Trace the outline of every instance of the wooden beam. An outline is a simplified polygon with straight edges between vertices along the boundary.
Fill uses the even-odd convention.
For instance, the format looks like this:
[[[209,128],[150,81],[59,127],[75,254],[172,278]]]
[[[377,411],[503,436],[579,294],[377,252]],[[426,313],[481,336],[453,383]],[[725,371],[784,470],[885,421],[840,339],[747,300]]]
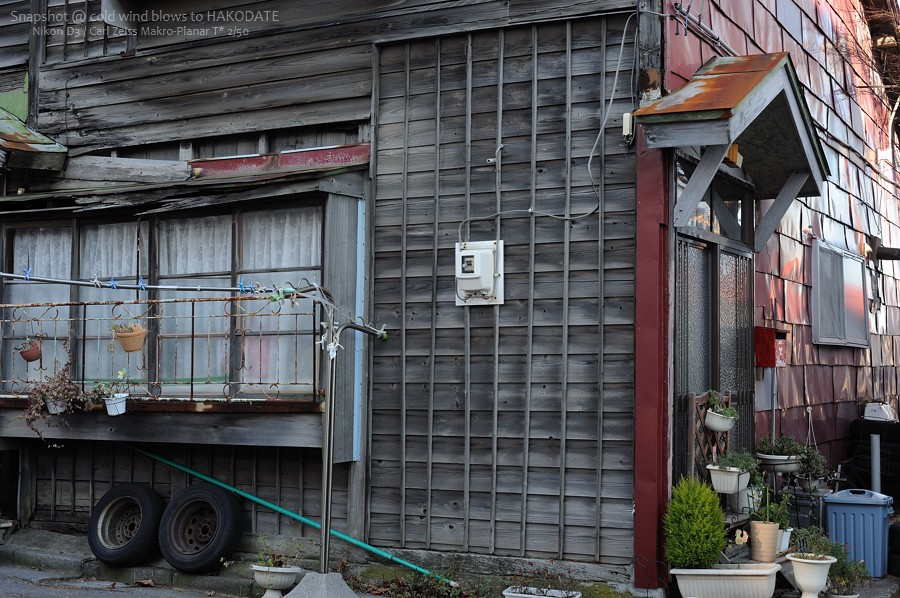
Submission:
[[[152,439],[156,442],[171,443],[193,443],[220,445],[303,447],[320,448],[322,438],[322,414],[288,413],[258,414],[166,413],[149,413],[129,410],[124,415],[113,417],[98,412],[72,414],[64,417],[67,426],[60,425],[59,416],[48,416],[54,427],[49,427],[41,420],[35,423],[47,440],[72,439],[140,442]],[[35,433],[26,426],[21,416],[21,410],[2,409],[0,413],[0,437],[37,438]]]
[[[711,189],[711,207],[719,222],[720,226],[727,237],[737,240],[743,241],[741,227],[734,215],[728,208],[719,194],[713,189]]]
[[[694,171],[674,208],[674,225],[678,227],[687,226],[696,209],[711,183],[728,150],[729,144],[707,146],[700,162]]]
[[[786,212],[810,176],[808,172],[795,172],[788,179],[770,208],[763,216],[761,221],[755,232],[753,247],[754,252],[757,253],[765,247],[768,239],[774,232]]]

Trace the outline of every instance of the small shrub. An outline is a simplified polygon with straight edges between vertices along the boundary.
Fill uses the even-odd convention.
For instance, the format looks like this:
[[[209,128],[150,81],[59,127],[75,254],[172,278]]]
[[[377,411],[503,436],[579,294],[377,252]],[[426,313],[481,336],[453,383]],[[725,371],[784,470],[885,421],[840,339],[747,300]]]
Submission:
[[[673,489],[671,501],[664,522],[666,541],[665,551],[667,559],[674,568],[708,568],[717,562],[721,553],[726,546],[726,537],[724,525],[724,514],[719,504],[719,498],[710,486],[693,478],[682,478]]]

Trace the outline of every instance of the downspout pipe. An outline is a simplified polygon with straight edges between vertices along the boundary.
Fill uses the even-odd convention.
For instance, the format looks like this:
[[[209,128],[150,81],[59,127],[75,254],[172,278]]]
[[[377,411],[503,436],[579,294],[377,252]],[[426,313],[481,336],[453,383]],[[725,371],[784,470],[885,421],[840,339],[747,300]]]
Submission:
[[[321,525],[317,522],[253,495],[206,475],[158,455],[131,445],[125,444],[131,450],[198,478],[206,482],[223,488],[251,501],[266,507],[274,511],[297,520],[316,529],[322,529]],[[458,583],[393,555],[385,551],[336,530],[330,529],[329,534],[396,564],[406,567],[424,575],[433,577],[453,587],[460,587]]]

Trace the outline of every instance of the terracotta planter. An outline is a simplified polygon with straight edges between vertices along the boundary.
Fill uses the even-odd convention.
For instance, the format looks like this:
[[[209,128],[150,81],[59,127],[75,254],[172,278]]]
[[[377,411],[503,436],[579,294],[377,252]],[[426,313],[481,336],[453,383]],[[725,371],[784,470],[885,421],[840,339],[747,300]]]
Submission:
[[[254,572],[254,578],[258,586],[266,591],[261,598],[279,598],[283,596],[282,590],[285,590],[294,584],[297,576],[302,570],[296,567],[270,567],[256,564],[252,564],[251,568]]]
[[[793,573],[796,584],[802,593],[800,598],[817,598],[822,590],[826,587],[828,572],[832,563],[837,562],[834,557],[829,556],[813,559],[802,558],[802,553],[792,553],[785,556],[793,563]]]
[[[736,418],[727,417],[713,411],[707,409],[704,421],[704,427],[708,430],[719,432],[729,432],[735,424]]]
[[[33,362],[39,360],[41,357],[41,348],[40,343],[36,340],[31,340],[29,347],[25,349],[20,351],[20,354],[26,362]]]
[[[750,536],[751,558],[755,561],[766,563],[769,562],[774,562],[776,553],[778,546],[778,535],[779,527],[778,523],[773,522],[751,521],[750,526]]]
[[[136,324],[132,324],[132,332],[120,332],[116,331],[114,335],[116,339],[125,352],[131,353],[139,351],[143,348],[146,338],[147,330]]]

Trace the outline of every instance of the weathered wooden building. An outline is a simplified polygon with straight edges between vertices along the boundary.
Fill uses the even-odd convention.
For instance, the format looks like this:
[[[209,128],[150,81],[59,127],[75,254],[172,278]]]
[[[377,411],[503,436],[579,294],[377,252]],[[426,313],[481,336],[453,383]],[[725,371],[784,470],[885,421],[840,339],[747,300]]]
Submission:
[[[816,436],[837,457],[860,398],[896,399],[897,274],[891,262],[863,261],[868,247],[897,245],[890,112],[871,46],[869,3],[790,0],[703,4],[703,17],[664,2],[435,1],[191,3],[0,1],[0,124],[0,155],[4,159],[0,256],[3,315],[0,512],[40,526],[82,526],[102,492],[118,482],[145,482],[167,497],[191,480],[130,450],[133,442],[314,519],[320,511],[323,376],[320,325],[331,316],[319,301],[278,297],[279,290],[319,285],[330,290],[338,323],[359,319],[388,329],[387,343],[348,333],[338,350],[335,527],[381,547],[591,562],[604,578],[654,590],[664,584],[659,527],[672,477],[686,469],[686,394],[712,387],[733,389],[745,414],[739,442],[769,430],[772,400],[752,360],[754,323],[788,335],[788,367],[778,369],[777,428],[805,434],[805,400],[814,406]],[[127,367],[137,382],[126,416],[114,419],[98,411],[71,415],[67,427],[40,428],[59,448],[47,448],[19,417],[29,388],[67,361],[65,341],[73,357],[73,376],[88,385]],[[862,337],[822,336],[809,305],[821,287],[811,269],[820,241],[858,270],[865,285]],[[691,106],[652,103],[689,81],[710,57],[761,54],[766,58],[731,75],[749,83],[730,105],[712,105],[688,128]],[[503,249],[485,257],[504,297],[461,294],[456,244],[495,243]],[[247,504],[246,532],[313,535],[313,530]],[[108,346],[111,322],[147,322],[148,342],[137,355]],[[40,334],[44,357],[30,366],[7,348]],[[720,165],[733,142],[745,158],[744,167]],[[636,129],[625,117],[643,104]]]

